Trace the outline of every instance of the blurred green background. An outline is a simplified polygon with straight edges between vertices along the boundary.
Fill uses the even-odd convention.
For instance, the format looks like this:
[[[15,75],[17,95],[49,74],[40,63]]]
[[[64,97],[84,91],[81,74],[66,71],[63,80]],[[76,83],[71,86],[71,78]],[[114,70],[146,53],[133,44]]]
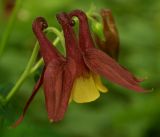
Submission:
[[[89,0],[84,1],[70,0],[33,0],[24,0],[19,11],[4,53],[2,57],[0,57],[0,90],[4,95],[8,91],[20,76],[24,69],[30,56],[34,46],[35,40],[31,27],[33,19],[38,16],[44,16],[48,21],[50,26],[60,27],[55,17],[56,13],[64,11],[68,12],[74,9],[81,9],[85,11],[89,10],[91,4],[96,4],[97,9],[108,8],[112,10],[119,31],[121,43],[120,52],[120,63],[129,69],[136,75],[143,78],[147,78],[142,85],[146,88],[150,89],[154,88],[154,92],[144,93],[137,93],[133,91],[130,91],[104,80],[110,92],[106,94],[101,94],[100,98],[94,102],[86,104],[81,104],[71,103],[63,121],[51,124],[48,120],[44,104],[43,90],[40,90],[30,107],[24,120],[16,129],[10,128],[10,126],[18,117],[31,93],[34,83],[35,85],[34,77],[30,77],[23,85],[6,107],[0,107],[0,137],[81,137],[160,137],[160,45],[160,0],[99,0],[95,1]],[[3,5],[3,0],[0,0],[0,40],[3,35],[9,18],[5,13]]]

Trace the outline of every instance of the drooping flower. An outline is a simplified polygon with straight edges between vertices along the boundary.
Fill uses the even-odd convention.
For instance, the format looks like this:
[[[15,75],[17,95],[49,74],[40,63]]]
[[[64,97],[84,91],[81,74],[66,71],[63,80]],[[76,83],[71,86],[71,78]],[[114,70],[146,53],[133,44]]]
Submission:
[[[15,124],[15,126],[19,124],[22,121],[28,107],[31,102],[42,84],[44,89],[46,107],[50,121],[59,121],[64,117],[64,113],[66,112],[69,100],[73,100],[79,103],[89,102],[94,100],[98,98],[100,94],[99,91],[106,92],[107,88],[102,84],[100,79],[100,75],[111,81],[129,89],[137,91],[145,91],[139,85],[140,80],[136,78],[128,71],[122,67],[113,59],[102,51],[95,48],[93,40],[90,33],[87,17],[84,12],[79,10],[75,10],[69,14],[63,13],[57,15],[57,18],[62,27],[64,34],[65,40],[66,54],[66,58],[58,52],[58,51],[47,38],[43,32],[43,31],[48,25],[44,18],[38,17],[33,23],[33,31],[37,38],[39,42],[40,46],[40,53],[44,60],[45,66],[41,75],[33,90],[32,94],[27,103],[24,109],[23,113],[19,119]],[[73,29],[73,24],[72,17],[74,16],[78,17],[79,21],[79,36],[78,41]]]
[[[72,100],[78,103],[84,103],[93,101],[97,99],[100,95],[99,91],[103,92],[107,92],[108,91],[107,89],[102,83],[99,76],[96,74],[90,71],[88,67],[86,66],[84,60],[83,62],[83,57],[80,50],[81,50],[79,46],[78,47],[78,42],[76,38],[75,34],[71,25],[70,25],[72,21],[69,16],[65,13],[62,13],[57,15],[57,18],[62,27],[66,43],[66,45],[73,46],[75,46],[75,52],[74,50],[75,55],[74,59],[76,60],[76,78],[74,82],[71,94],[70,101]]]
[[[66,58],[58,52],[58,51],[46,37],[44,33],[43,32],[44,29],[48,27],[47,23],[44,18],[40,17],[37,17],[33,23],[33,31],[37,38],[39,42],[40,48],[40,52],[44,60],[45,66],[42,74],[35,86],[31,96],[28,101],[21,116],[14,125],[15,126],[16,126],[22,121],[27,109],[33,98],[42,84],[44,89],[45,99],[46,108],[48,113],[48,117],[51,122],[54,121],[58,121],[62,119],[67,108],[72,88],[73,84],[76,74],[76,64],[74,58],[74,47],[76,46],[68,45],[66,47],[67,56]]]
[[[102,18],[103,28],[103,32],[105,40],[103,40],[95,33],[94,32],[95,40],[95,41],[99,48],[113,58],[117,60],[118,60],[119,50],[119,43],[120,45],[118,31],[113,17],[112,14],[111,10],[107,9],[102,9],[100,13],[100,14]]]
[[[145,91],[139,84],[141,80],[138,79],[134,76],[126,69],[118,64],[115,60],[106,54],[102,51],[97,49],[94,47],[94,43],[90,33],[88,21],[86,14],[80,10],[76,10],[74,11],[73,11],[68,15],[72,18],[74,16],[78,17],[79,21],[79,46],[81,54],[81,55],[86,66],[90,71],[92,73],[103,76],[108,80],[129,89],[141,92],[144,91]]]

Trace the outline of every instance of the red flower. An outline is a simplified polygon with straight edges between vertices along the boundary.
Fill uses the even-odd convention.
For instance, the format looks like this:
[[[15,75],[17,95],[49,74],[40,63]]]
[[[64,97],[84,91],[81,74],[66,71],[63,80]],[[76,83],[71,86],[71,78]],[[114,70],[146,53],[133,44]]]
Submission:
[[[19,124],[22,120],[30,103],[40,87],[43,83],[44,92],[45,96],[46,107],[50,121],[58,121],[63,118],[68,106],[69,99],[79,103],[83,103],[92,101],[98,98],[100,94],[98,90],[105,92],[108,90],[102,85],[99,75],[103,76],[107,79],[122,86],[132,90],[139,91],[145,91],[139,85],[140,80],[136,78],[128,71],[122,67],[113,59],[102,51],[95,48],[93,40],[90,33],[87,17],[84,12],[79,10],[75,10],[69,14],[63,13],[57,15],[57,18],[62,27],[64,33],[66,50],[66,57],[60,54],[57,50],[46,37],[43,31],[48,26],[46,21],[42,17],[38,17],[33,23],[33,31],[37,38],[39,42],[40,46],[40,52],[44,60],[45,66],[41,75],[41,76],[35,86],[33,92],[24,109],[23,113],[19,119],[15,124],[15,126]],[[73,29],[73,22],[72,17],[74,16],[78,17],[79,21],[79,36],[78,41]]]
[[[65,112],[67,108],[73,84],[76,74],[76,66],[74,56],[74,46],[72,46],[72,40],[71,40],[66,44],[66,48],[67,56],[66,58],[62,56],[52,44],[46,37],[43,32],[44,29],[48,27],[47,23],[44,18],[40,17],[37,17],[33,23],[33,31],[35,34],[39,42],[40,46],[40,52],[44,60],[45,64],[45,66],[42,74],[40,78],[36,84],[32,94],[25,107],[23,113],[19,119],[14,125],[15,126],[16,126],[22,121],[28,107],[36,93],[42,84],[44,89],[46,108],[48,113],[48,117],[52,123],[53,120],[54,121],[58,121],[63,118]]]
[[[72,100],[78,103],[84,103],[93,101],[99,97],[100,95],[98,90],[100,90],[102,92],[107,92],[107,88],[102,84],[99,76],[89,70],[89,69],[85,64],[82,54],[81,49],[78,45],[78,40],[77,42],[76,36],[72,28],[73,24],[72,25],[72,21],[69,16],[65,13],[60,13],[62,14],[57,15],[57,18],[62,27],[63,30],[66,43],[66,45],[69,45],[73,50],[72,46],[74,46],[74,54],[75,52],[74,58],[76,61],[76,79],[75,79],[71,93],[70,101],[72,101]]]
[[[86,17],[85,13],[79,10],[74,10],[76,11],[72,11],[69,15],[71,17],[75,16],[78,17],[79,21],[79,46],[81,50],[81,54],[86,65],[90,71],[100,75],[103,76],[110,81],[118,84],[129,89],[137,91],[145,91],[144,89],[139,86],[139,82],[142,80],[140,80],[135,77],[127,70],[123,67],[120,66],[116,61],[106,54],[100,50],[99,50],[94,47],[94,43],[90,33],[87,16]]]

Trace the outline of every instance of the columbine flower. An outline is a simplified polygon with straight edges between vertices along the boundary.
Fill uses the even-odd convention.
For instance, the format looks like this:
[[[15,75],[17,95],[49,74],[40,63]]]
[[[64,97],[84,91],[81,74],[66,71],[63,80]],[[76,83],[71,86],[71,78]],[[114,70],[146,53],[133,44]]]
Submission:
[[[100,95],[99,91],[103,92],[107,92],[108,91],[107,89],[101,82],[99,75],[95,74],[95,73],[90,71],[89,69],[85,64],[83,60],[83,57],[80,50],[81,50],[79,46],[78,48],[78,43],[74,32],[71,25],[70,25],[72,21],[69,16],[65,13],[60,13],[62,14],[57,15],[57,18],[62,27],[63,30],[66,43],[66,45],[70,46],[70,47],[74,46],[75,50],[74,52],[75,54],[74,58],[76,61],[76,78],[74,82],[71,94],[70,101],[72,101],[72,100],[78,103],[82,103],[89,102],[96,100]],[[80,28],[80,31],[86,31],[82,28]]]
[[[99,48],[113,58],[117,60],[118,60],[119,48],[119,38],[118,33],[114,19],[112,15],[111,10],[107,9],[102,9],[104,10],[101,10],[100,14],[102,18],[103,28],[103,32],[105,40],[103,40],[95,33],[94,32],[95,40],[95,41]]]
[[[52,44],[46,37],[43,32],[44,29],[48,27],[47,23],[44,18],[40,17],[38,17],[33,23],[33,31],[35,34],[39,42],[40,46],[40,52],[44,60],[45,66],[45,67],[42,74],[40,78],[36,84],[32,94],[25,107],[23,113],[19,119],[15,124],[14,126],[18,125],[23,119],[24,116],[28,107],[36,93],[42,84],[43,84],[44,89],[46,108],[48,113],[48,117],[52,123],[53,120],[54,121],[58,121],[63,118],[65,112],[67,108],[74,80],[76,75],[76,69],[74,57],[74,46],[70,45],[70,48],[68,44],[66,47],[67,56],[66,58],[62,56]]]
[[[123,67],[120,66],[116,61],[106,54],[100,50],[94,48],[94,43],[90,33],[87,17],[84,12],[83,12],[79,10],[74,10],[76,11],[72,11],[69,15],[71,17],[75,16],[78,17],[79,21],[79,46],[82,58],[86,67],[89,69],[90,73],[94,73],[94,74],[103,76],[108,80],[115,83],[132,90],[139,91],[145,91],[144,89],[139,86],[139,82],[142,80],[140,80],[135,77],[128,71]]]
[[[66,57],[60,54],[57,50],[52,44],[46,37],[43,31],[48,25],[44,18],[38,17],[33,23],[33,30],[39,42],[40,46],[40,52],[44,60],[45,66],[41,75],[41,76],[35,86],[31,96],[28,101],[24,109],[23,113],[19,119],[15,124],[15,126],[19,124],[22,121],[27,109],[33,98],[42,84],[43,84],[45,97],[46,107],[50,121],[58,121],[62,119],[66,110],[68,105],[69,99],[79,103],[89,102],[94,100],[98,98],[100,94],[99,91],[106,92],[107,88],[101,83],[100,76],[101,75],[105,77],[109,80],[122,86],[132,90],[141,91],[145,90],[138,85],[140,81],[136,78],[129,72],[118,64],[115,60],[100,50],[94,48],[94,44],[89,30],[88,21],[85,13],[79,10],[75,10],[69,14],[63,13],[57,15],[57,18],[62,27],[64,33],[66,50]],[[72,16],[77,16],[79,20],[79,37],[78,42],[73,29],[73,23]]]

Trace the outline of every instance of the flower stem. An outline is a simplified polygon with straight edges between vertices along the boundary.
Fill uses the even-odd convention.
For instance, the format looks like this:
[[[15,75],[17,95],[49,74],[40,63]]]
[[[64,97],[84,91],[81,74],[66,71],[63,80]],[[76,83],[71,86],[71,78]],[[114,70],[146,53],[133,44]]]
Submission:
[[[47,31],[47,32],[52,32],[55,33],[58,37],[57,37],[57,40],[55,39],[55,41],[53,43],[55,45],[58,43],[56,41],[59,41],[59,39],[63,47],[64,47],[65,43],[64,43],[64,38],[62,33],[63,33],[56,28],[55,27],[48,27],[45,31]],[[66,49],[64,48],[64,49]],[[56,43],[55,42],[56,42]]]
[[[17,82],[16,83],[15,85],[11,90],[6,97],[6,104],[17,91],[20,87],[21,85],[28,76],[29,73],[31,68],[33,65],[37,56],[39,48],[38,43],[37,41],[36,43],[31,56],[27,65],[24,71]]]
[[[16,3],[13,11],[8,23],[5,31],[1,40],[0,45],[0,55],[1,57],[3,53],[7,43],[7,41],[11,33],[11,31],[14,25],[15,19],[16,21],[16,16],[20,8],[21,4],[22,1],[20,0],[16,0]]]

